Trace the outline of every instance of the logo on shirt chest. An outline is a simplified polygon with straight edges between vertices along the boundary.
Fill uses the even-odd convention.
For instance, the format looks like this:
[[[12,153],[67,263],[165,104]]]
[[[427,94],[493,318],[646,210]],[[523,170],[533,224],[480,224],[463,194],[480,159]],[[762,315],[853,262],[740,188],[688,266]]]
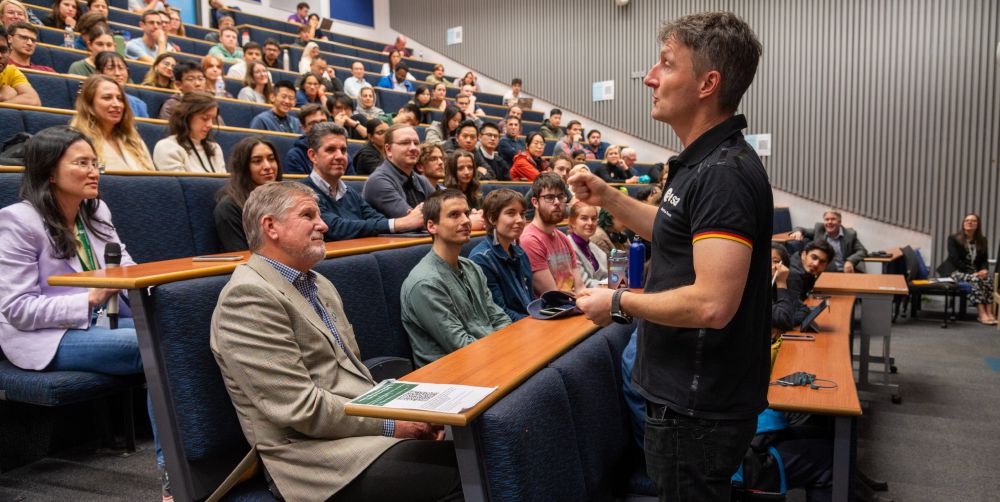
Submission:
[[[673,206],[677,206],[680,201],[680,197],[673,194],[673,188],[668,188],[663,195],[663,202],[669,203]]]

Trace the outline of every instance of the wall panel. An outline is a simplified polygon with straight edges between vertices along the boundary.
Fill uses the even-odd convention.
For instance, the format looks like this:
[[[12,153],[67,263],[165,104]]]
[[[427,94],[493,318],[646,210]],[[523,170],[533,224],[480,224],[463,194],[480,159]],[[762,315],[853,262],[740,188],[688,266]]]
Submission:
[[[765,48],[757,76],[742,105],[751,133],[768,132],[773,135],[772,156],[765,160],[773,185],[796,195],[896,225],[932,234],[935,243],[934,256],[944,257],[945,235],[956,230],[965,211],[981,213],[994,250],[1000,234],[998,199],[1000,140],[1000,95],[997,66],[1000,11],[997,0],[810,0],[689,0],[671,1],[633,0],[626,7],[616,7],[611,0],[390,0],[392,28],[499,81],[523,77],[526,91],[600,123],[672,149],[682,148],[670,128],[649,118],[649,90],[631,72],[645,72],[657,57],[656,33],[662,21],[697,11],[719,9],[736,11],[753,26]],[[614,79],[617,99],[599,103],[589,101],[592,82]],[[451,26],[464,26],[464,44],[447,47],[444,33]]]

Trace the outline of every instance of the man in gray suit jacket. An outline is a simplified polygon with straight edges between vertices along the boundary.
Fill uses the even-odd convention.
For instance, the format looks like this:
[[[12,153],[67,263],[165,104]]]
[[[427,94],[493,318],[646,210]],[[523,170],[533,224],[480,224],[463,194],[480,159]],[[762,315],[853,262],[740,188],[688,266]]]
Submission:
[[[211,347],[248,442],[255,448],[272,480],[271,489],[290,501],[352,500],[462,500],[453,444],[443,440],[443,429],[430,424],[348,416],[344,412],[344,404],[375,386],[371,376],[362,362],[351,324],[346,319],[339,294],[330,282],[310,269],[325,256],[323,236],[326,230],[313,191],[301,183],[281,182],[258,187],[249,197],[243,211],[244,228],[252,255],[248,263],[237,267],[220,297],[212,318]]]
[[[823,213],[823,222],[815,224],[811,233],[804,228],[798,228],[789,236],[793,240],[800,240],[807,239],[812,240],[823,238],[831,245],[835,252],[835,256],[829,262],[825,270],[829,271],[851,273],[865,271],[863,260],[867,255],[867,250],[858,239],[856,231],[845,227],[841,225],[842,218],[840,212],[829,210]]]

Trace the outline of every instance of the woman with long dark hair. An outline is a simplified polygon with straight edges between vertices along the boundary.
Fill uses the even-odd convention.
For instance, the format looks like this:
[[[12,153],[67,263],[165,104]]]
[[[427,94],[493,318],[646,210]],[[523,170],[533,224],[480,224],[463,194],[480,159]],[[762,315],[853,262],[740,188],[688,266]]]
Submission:
[[[0,210],[0,261],[3,265],[3,279],[0,283],[0,347],[8,360],[20,368],[37,371],[85,371],[116,375],[143,374],[143,367],[133,320],[127,302],[120,301],[118,329],[110,329],[105,307],[109,300],[120,295],[121,290],[48,285],[48,277],[105,268],[104,255],[109,243],[122,243],[113,226],[109,207],[99,199],[99,182],[103,168],[89,139],[78,130],[67,126],[56,126],[39,131],[25,143],[25,167],[20,190],[21,201]],[[125,247],[121,244],[121,266],[134,264]],[[163,456],[157,444],[157,464],[164,470]]]
[[[258,136],[251,136],[243,139],[234,146],[230,153],[229,170],[230,176],[223,188],[217,193],[218,202],[214,210],[214,218],[217,232],[224,252],[248,250],[248,246],[242,224],[242,209],[250,193],[257,187],[270,182],[282,180],[282,171],[276,148],[270,141]]]
[[[454,136],[459,126],[465,119],[465,114],[457,106],[449,105],[445,110],[443,120],[432,122],[426,130],[426,136],[425,143],[441,144]]]
[[[979,323],[997,325],[997,320],[992,311],[993,301],[992,294],[993,280],[988,270],[988,242],[981,229],[981,220],[978,214],[969,212],[963,217],[962,229],[948,237],[948,256],[944,266],[945,270],[954,281],[970,283],[972,287],[972,291],[969,296],[971,303],[977,307]]]
[[[463,150],[457,150],[446,158],[444,183],[447,188],[457,189],[465,195],[470,209],[476,210],[481,209],[483,196],[480,190],[480,182],[473,154]]]
[[[514,156],[513,162],[509,173],[511,180],[522,180],[533,181],[541,173],[547,169],[548,163],[541,157],[544,151],[545,143],[544,137],[537,131],[528,134],[526,140],[526,149],[518,153]]]
[[[218,105],[213,96],[201,90],[184,94],[168,122],[169,136],[159,141],[154,147],[153,162],[158,171],[176,171],[218,173],[226,173],[222,148],[212,140],[212,134],[218,115]]]
[[[46,26],[62,30],[68,27],[74,28],[79,18],[80,10],[77,4],[76,0],[53,0],[50,14],[43,19],[42,23]]]

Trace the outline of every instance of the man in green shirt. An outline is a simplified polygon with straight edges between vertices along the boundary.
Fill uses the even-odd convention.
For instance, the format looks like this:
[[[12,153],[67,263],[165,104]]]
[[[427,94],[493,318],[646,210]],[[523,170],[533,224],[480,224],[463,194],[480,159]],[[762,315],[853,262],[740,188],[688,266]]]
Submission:
[[[462,246],[470,240],[471,227],[470,212],[464,193],[454,189],[447,189],[433,193],[423,204],[425,228],[433,236],[432,250],[412,269],[401,288],[402,322],[409,336],[416,364],[421,367],[511,323],[510,319],[493,301],[483,272],[470,260],[460,256]]]

